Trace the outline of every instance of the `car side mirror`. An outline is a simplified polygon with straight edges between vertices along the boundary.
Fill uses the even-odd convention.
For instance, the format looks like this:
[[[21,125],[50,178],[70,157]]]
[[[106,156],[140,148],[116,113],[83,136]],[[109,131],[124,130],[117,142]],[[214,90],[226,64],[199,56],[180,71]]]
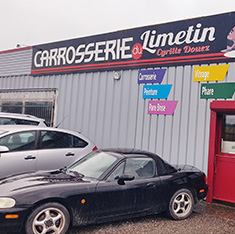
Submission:
[[[2,153],[9,152],[9,148],[5,146],[0,146],[0,153]]]
[[[135,177],[132,175],[128,174],[125,174],[121,175],[118,179],[118,184],[121,185],[125,185],[125,181],[129,181],[134,180]]]

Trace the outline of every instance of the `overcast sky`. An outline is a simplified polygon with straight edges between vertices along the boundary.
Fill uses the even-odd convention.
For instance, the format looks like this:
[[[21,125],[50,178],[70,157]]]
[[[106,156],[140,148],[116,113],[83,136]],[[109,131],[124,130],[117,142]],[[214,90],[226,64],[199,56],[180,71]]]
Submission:
[[[0,51],[16,48],[16,44],[26,45],[28,46],[57,41],[99,34],[137,27],[169,22],[179,20],[211,15],[228,12],[235,11],[235,0],[0,0],[0,24],[1,30]]]

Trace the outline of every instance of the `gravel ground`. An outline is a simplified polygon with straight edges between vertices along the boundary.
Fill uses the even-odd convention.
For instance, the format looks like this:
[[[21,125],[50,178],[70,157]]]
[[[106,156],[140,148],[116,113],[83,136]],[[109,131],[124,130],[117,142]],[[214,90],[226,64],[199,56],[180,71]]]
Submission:
[[[86,227],[74,228],[70,229],[67,234],[117,234],[115,233],[122,234],[188,234],[235,234],[235,208],[222,205],[218,204],[210,204],[203,202],[198,204],[190,218],[180,221],[174,221],[168,218],[165,214],[161,214],[154,216],[145,217],[121,222],[114,222],[106,224],[98,225],[91,225]]]
[[[205,202],[200,202],[195,208],[194,212],[188,219],[180,221],[174,221],[168,218],[165,214],[161,214],[153,216],[147,216],[149,217],[128,220],[97,225],[91,225],[83,227],[76,227],[70,228],[67,234],[235,234],[235,207],[223,205],[217,203],[209,204]],[[4,234],[6,233],[0,232],[0,234]]]

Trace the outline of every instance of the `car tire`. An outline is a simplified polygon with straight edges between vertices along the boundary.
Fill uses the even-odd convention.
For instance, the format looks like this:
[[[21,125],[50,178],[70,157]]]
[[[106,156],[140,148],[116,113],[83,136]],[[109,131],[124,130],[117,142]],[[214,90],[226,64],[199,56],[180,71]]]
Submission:
[[[39,206],[32,211],[28,217],[26,221],[25,230],[26,234],[50,233],[65,234],[67,231],[69,227],[70,223],[70,216],[68,210],[62,205],[58,203],[46,203],[44,204]]]
[[[168,212],[167,212],[169,216],[175,220],[180,220],[185,219],[190,216],[193,210],[194,200],[193,196],[190,190],[186,189],[181,189],[174,193],[169,203]]]

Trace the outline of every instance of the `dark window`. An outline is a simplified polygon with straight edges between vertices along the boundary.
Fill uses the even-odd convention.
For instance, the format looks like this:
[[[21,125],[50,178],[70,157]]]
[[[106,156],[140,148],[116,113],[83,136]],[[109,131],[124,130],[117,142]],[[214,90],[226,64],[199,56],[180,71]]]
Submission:
[[[61,132],[49,131],[42,131],[41,134],[41,148],[44,149],[62,148],[69,148],[73,147],[73,136],[69,134]]]
[[[128,173],[134,176],[136,177],[134,178],[142,178],[153,177],[155,174],[155,164],[153,159],[151,158],[147,158],[128,158],[126,162],[125,172],[123,173]]]
[[[42,131],[41,134],[41,148],[43,149],[62,148],[73,148],[71,147],[78,148],[83,148],[87,146],[88,144],[87,142],[83,140],[78,137],[66,133],[53,131]]]
[[[226,153],[228,153],[235,154],[235,115],[223,115],[222,127],[221,136],[221,152]]]
[[[136,178],[134,179],[143,178],[153,177],[155,174],[155,161],[151,158],[144,158],[140,157],[138,158],[128,158],[125,163],[120,164],[111,174],[107,179],[109,181],[115,180],[116,179],[123,174],[129,174],[134,176]]]
[[[18,113],[23,113],[23,102],[15,101],[6,101],[2,103],[1,110],[3,112]]]
[[[78,137],[75,137],[74,135],[74,147],[77,148],[83,148],[87,146],[89,144],[87,142],[83,140]]]
[[[15,124],[20,125],[38,125],[39,123],[40,122],[34,121],[19,119],[12,118],[0,117],[0,125],[17,125]]]
[[[25,105],[25,114],[30,114],[38,117],[41,118],[45,119],[46,123],[46,125],[51,126],[53,126],[53,119],[54,107],[54,103],[52,102],[47,101],[43,102],[44,101],[38,101],[36,102],[26,102]]]
[[[31,102],[27,101],[27,102],[7,101],[2,101],[2,105],[0,102],[0,108],[2,112],[12,113],[27,114],[35,116],[39,118],[45,119],[45,124],[48,126],[53,126],[55,105],[54,101],[43,101]],[[38,125],[38,123],[33,124],[34,122],[33,120],[30,124],[30,122],[20,123],[21,122],[12,124],[17,124]],[[14,120],[12,121],[16,121],[16,119]]]
[[[35,143],[36,135],[34,131],[30,131],[32,132],[27,132],[17,133],[3,137],[0,140],[0,145],[8,147],[10,151],[16,151],[31,150],[35,149]]]
[[[124,172],[124,168],[125,164],[124,162],[122,163],[111,173],[107,179],[107,181],[112,181],[118,179]]]
[[[0,119],[0,125],[13,125],[17,124],[17,123],[16,119],[2,117]]]
[[[17,124],[20,125],[39,125],[39,122],[35,121],[25,120],[18,119]]]

